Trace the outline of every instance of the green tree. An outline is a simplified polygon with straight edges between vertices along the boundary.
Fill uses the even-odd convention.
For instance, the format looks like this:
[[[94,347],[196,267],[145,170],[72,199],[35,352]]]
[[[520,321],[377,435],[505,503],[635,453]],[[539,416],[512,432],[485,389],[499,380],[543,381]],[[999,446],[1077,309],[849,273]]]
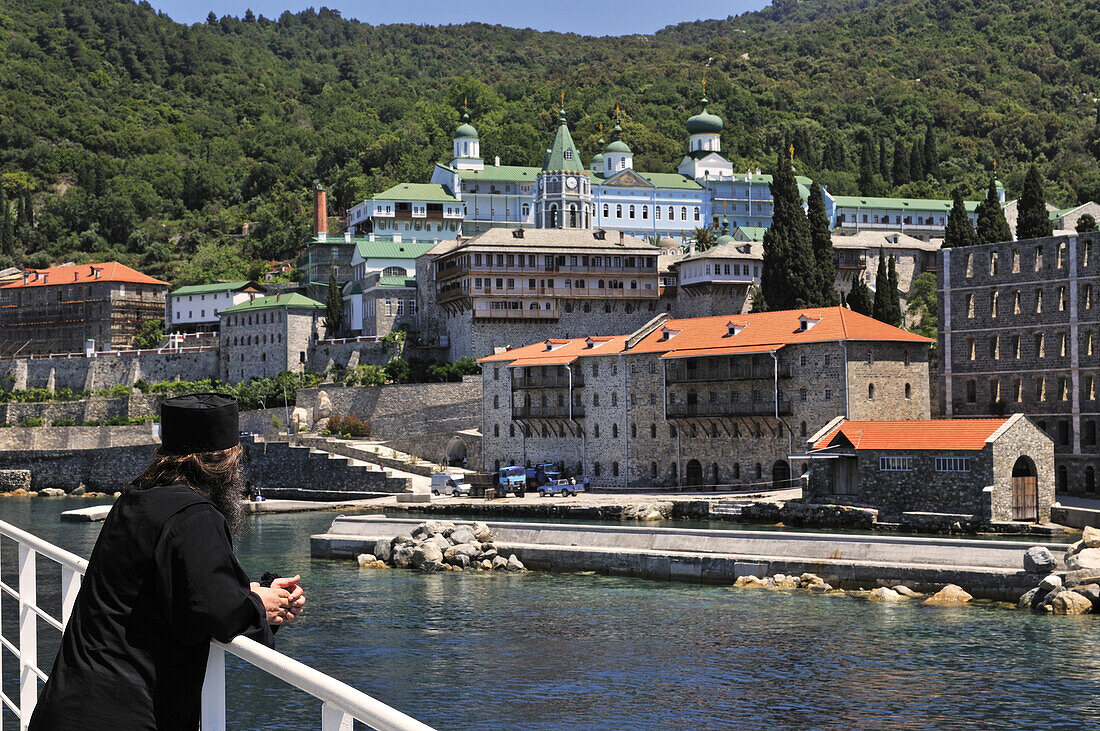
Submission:
[[[763,237],[763,268],[761,280],[764,297],[770,310],[784,310],[816,305],[821,288],[811,241],[808,220],[803,210],[797,185],[790,163],[783,155],[779,153],[770,187],[773,201],[772,224]]]
[[[1077,233],[1081,233],[1094,232],[1098,231],[1097,223],[1094,217],[1090,214],[1087,213],[1080,216],[1077,221],[1075,229]]]
[[[876,319],[891,324],[892,312],[890,303],[889,286],[889,276],[887,266],[887,258],[882,248],[880,248],[875,283],[875,291],[873,303],[872,316]]]
[[[336,277],[335,269],[330,275],[326,300],[326,315],[323,319],[327,338],[336,338],[342,326],[343,310],[342,292]]]
[[[879,174],[884,181],[890,180],[890,159],[887,150],[886,142],[884,138],[879,138],[878,156],[877,158],[879,169]]]
[[[909,172],[910,180],[915,181],[921,181],[925,179],[925,172],[923,158],[920,146],[915,142],[910,149],[909,164]]]
[[[821,285],[817,301],[811,306],[834,306],[838,303],[835,283],[836,273],[832,237],[821,188],[815,181],[810,188],[807,212],[811,243],[815,259],[818,279]]]
[[[938,168],[939,158],[933,128],[930,124],[926,127],[923,145],[923,171],[928,175],[934,177],[938,177],[939,173]]]
[[[1019,204],[1019,212],[1016,231],[1018,239],[1029,239],[1050,236],[1052,232],[1052,225],[1047,212],[1042,179],[1036,165],[1032,164],[1027,171]]]
[[[401,357],[397,357],[390,360],[384,368],[386,374],[390,381],[394,383],[404,383],[409,381],[411,370],[409,363]]]
[[[990,176],[986,199],[978,204],[976,232],[979,243],[998,243],[1012,240],[1011,230],[1006,220],[1001,206],[994,179]]]
[[[869,290],[864,280],[862,271],[855,278],[846,299],[847,304],[850,310],[857,313],[868,316],[873,316],[874,305]]]
[[[896,267],[896,256],[890,255],[887,269],[887,284],[888,288],[887,295],[887,322],[897,327],[902,327],[904,320],[903,313],[900,304],[899,282]]]
[[[15,237],[10,204],[3,186],[0,186],[0,252],[9,256],[13,253]]]
[[[966,210],[961,188],[956,187],[953,192],[953,204],[948,217],[943,244],[944,248],[962,247],[974,245],[979,242]]]
[[[864,142],[861,147],[859,173],[858,184],[860,194],[867,196],[871,196],[876,195],[878,191],[875,179],[875,166],[873,161],[874,155],[873,149],[869,140]]]
[[[138,349],[154,349],[159,348],[164,338],[164,321],[161,319],[145,320],[139,324],[138,331],[133,342],[132,347]]]
[[[938,333],[938,324],[937,279],[935,274],[931,272],[922,272],[914,280],[909,293],[907,307],[912,325],[910,330],[925,337],[936,338]]]
[[[711,248],[716,242],[716,237],[712,228],[706,227],[695,228],[693,233],[696,245],[696,251],[703,252]]]

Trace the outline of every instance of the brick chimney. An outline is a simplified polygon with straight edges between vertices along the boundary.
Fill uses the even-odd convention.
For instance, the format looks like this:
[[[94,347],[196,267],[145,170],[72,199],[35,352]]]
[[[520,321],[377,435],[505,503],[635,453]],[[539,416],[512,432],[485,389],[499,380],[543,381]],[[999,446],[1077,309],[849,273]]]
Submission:
[[[319,180],[314,180],[314,232],[315,238],[319,241],[326,241],[327,237],[327,202],[325,189]]]

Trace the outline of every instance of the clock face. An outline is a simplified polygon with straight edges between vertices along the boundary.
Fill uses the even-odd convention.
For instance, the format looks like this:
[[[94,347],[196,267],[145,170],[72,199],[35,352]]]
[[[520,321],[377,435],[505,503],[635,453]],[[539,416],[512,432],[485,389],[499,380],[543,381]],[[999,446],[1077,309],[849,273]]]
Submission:
[[[577,186],[577,179],[574,177],[568,177],[565,182],[568,189],[575,189]]]

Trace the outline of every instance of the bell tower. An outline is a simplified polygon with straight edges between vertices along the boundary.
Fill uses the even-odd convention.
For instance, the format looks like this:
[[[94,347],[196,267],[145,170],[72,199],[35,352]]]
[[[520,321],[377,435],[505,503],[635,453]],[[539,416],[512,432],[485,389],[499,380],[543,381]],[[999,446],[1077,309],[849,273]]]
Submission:
[[[547,150],[544,166],[537,178],[535,224],[536,228],[583,229],[590,228],[594,211],[594,205],[590,179],[571,136],[563,107],[560,111],[559,124],[551,148]]]

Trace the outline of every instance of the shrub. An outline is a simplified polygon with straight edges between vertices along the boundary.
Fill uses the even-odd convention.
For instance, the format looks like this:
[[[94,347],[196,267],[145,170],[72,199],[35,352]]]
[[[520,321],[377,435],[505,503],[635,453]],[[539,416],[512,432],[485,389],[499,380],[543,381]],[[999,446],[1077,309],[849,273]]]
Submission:
[[[41,417],[29,417],[24,419],[20,422],[20,426],[25,427],[39,427],[44,426],[44,419]]]
[[[361,419],[353,414],[341,415],[333,413],[329,418],[326,430],[332,435],[347,437],[369,437],[371,432],[370,425],[368,421]]]
[[[51,426],[57,427],[61,427],[76,426],[77,424],[76,420],[72,418],[64,418],[60,419],[56,419],[51,422]]]

